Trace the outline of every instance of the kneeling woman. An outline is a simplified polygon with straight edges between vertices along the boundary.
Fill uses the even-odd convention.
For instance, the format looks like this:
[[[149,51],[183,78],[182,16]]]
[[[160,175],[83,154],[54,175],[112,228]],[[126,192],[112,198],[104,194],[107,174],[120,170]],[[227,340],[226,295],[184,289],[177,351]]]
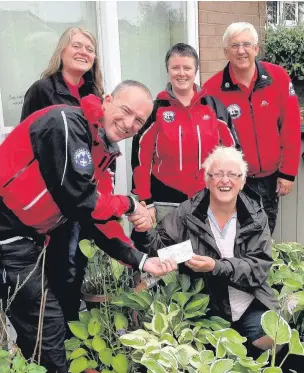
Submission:
[[[132,238],[139,249],[154,255],[157,249],[190,239],[195,254],[191,260],[180,266],[180,271],[189,275],[194,278],[203,277],[205,284],[205,291],[209,292],[210,298],[211,313],[226,318],[232,322],[232,327],[248,339],[248,354],[255,357],[262,352],[254,346],[260,345],[259,340],[264,334],[260,324],[262,314],[269,309],[277,309],[277,304],[272,290],[266,282],[267,276],[272,263],[271,248],[271,238],[266,215],[260,201],[260,196],[251,190],[246,190],[246,195],[242,190],[246,179],[247,165],[243,158],[242,153],[233,148],[217,147],[204,162],[205,179],[207,188],[203,190],[190,199],[181,204],[178,208],[166,216],[155,229],[144,233],[133,231]]]

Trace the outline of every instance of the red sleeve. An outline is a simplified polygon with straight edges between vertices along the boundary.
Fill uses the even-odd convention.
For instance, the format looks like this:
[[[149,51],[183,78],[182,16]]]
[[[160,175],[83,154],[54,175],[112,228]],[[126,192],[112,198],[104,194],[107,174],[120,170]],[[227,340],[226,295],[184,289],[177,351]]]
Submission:
[[[282,154],[281,164],[279,170],[279,177],[293,181],[298,172],[300,158],[301,140],[301,122],[300,111],[297,97],[294,90],[292,83],[286,71],[280,68],[281,76],[280,74],[281,96],[281,110],[280,123],[281,127],[280,132],[280,138]]]
[[[152,112],[151,119],[150,117],[141,132],[133,139],[132,150],[132,157],[133,179],[133,187],[132,192],[138,196],[140,200],[144,200],[149,203],[151,202],[150,179],[151,167],[155,148],[158,131],[159,126],[156,120],[156,116]]]

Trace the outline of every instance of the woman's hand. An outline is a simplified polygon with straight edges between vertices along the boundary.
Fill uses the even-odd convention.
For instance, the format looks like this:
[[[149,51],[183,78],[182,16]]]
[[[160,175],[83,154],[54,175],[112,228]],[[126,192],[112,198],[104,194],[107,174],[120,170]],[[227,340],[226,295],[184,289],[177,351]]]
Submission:
[[[191,260],[185,262],[185,265],[191,269],[195,272],[210,272],[214,269],[215,265],[215,260],[212,258],[207,256],[193,255],[192,259],[189,259]]]

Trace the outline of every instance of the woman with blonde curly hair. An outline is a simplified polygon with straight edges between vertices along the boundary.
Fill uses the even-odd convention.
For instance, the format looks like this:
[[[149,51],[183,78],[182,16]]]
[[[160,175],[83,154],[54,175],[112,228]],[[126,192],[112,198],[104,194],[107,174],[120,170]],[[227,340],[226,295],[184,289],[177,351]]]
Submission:
[[[96,39],[93,34],[81,27],[70,27],[62,34],[46,69],[42,74],[40,79],[31,86],[26,93],[22,110],[21,121],[36,111],[52,105],[65,104],[79,107],[81,98],[90,94],[94,94],[102,99],[103,91],[102,78]],[[78,319],[78,313],[80,302],[80,291],[86,264],[86,259],[82,254],[78,246],[80,231],[79,223],[75,221],[70,221],[51,234],[51,238],[48,248],[46,262],[46,270],[50,286],[61,304],[66,321]],[[68,250],[63,249],[68,246]]]
[[[28,90],[25,95],[21,118],[23,120],[32,113],[45,107],[58,104],[66,104],[75,106],[79,106],[80,99],[85,96],[92,93],[102,98],[103,92],[102,78],[96,40],[93,34],[81,27],[70,27],[61,36],[47,67],[42,74],[40,79],[33,84]]]

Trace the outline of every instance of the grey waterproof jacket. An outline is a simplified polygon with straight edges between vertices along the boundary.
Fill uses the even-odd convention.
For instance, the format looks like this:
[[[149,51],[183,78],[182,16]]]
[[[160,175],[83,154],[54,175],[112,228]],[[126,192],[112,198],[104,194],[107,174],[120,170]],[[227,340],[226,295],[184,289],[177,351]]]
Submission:
[[[199,255],[212,257],[216,262],[214,270],[208,273],[198,273],[183,265],[180,265],[180,271],[189,275],[194,278],[203,277],[205,284],[204,291],[210,294],[210,306],[213,313],[231,320],[231,311],[228,292],[228,285],[254,295],[257,299],[269,309],[277,309],[277,303],[273,291],[266,281],[272,263],[271,246],[271,237],[268,225],[267,217],[260,200],[260,196],[246,186],[246,193],[240,192],[237,199],[237,226],[233,258],[222,258],[210,227],[207,212],[210,201],[210,192],[205,189],[190,199],[181,204],[178,208],[164,218],[155,229],[144,233],[133,231],[132,238],[137,248],[154,256],[158,249],[190,239],[195,253]]]

